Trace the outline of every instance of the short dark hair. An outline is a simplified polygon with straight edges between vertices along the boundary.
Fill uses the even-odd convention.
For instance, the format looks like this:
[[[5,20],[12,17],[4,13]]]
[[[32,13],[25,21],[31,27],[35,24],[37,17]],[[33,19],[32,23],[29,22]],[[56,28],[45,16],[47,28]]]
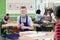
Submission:
[[[7,16],[9,16],[8,12],[6,15]]]
[[[21,6],[21,9],[26,9],[26,7],[25,6]]]
[[[36,9],[36,14],[40,14],[41,12],[41,10],[39,8],[37,11]]]
[[[55,9],[55,16],[59,18],[60,18],[60,6],[57,6]]]

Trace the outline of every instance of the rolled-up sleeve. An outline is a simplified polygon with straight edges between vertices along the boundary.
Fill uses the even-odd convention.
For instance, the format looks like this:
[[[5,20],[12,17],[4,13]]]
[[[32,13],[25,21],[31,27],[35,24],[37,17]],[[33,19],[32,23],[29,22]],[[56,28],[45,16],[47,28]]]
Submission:
[[[20,16],[18,16],[17,19],[17,24],[20,25],[19,20],[20,22]]]
[[[28,22],[30,26],[33,26],[33,22],[31,18],[29,16],[28,18]]]

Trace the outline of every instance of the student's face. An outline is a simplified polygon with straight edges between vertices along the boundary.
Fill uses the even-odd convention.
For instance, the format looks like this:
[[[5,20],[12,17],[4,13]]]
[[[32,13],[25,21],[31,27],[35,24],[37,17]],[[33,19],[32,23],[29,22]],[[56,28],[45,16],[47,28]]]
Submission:
[[[25,16],[27,12],[27,10],[28,9],[24,8],[22,9],[21,10],[21,16]]]

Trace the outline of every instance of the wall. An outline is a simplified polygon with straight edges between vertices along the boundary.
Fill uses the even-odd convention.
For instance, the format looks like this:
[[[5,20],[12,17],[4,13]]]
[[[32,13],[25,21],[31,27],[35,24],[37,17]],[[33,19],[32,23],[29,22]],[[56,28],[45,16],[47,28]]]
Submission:
[[[0,0],[0,20],[1,20],[3,15],[6,14],[6,0]],[[14,16],[12,15],[16,16],[20,16],[19,15],[18,13],[14,14],[11,13],[10,16]],[[33,13],[31,13],[27,15],[31,16],[35,16],[35,14]],[[37,0],[34,1],[37,2]],[[36,3],[35,2],[35,4],[36,4]],[[43,7],[43,9],[44,9],[44,8]],[[42,10],[42,12],[43,12],[43,11]]]
[[[1,21],[2,17],[6,12],[6,0],[0,0],[0,19]]]
[[[20,14],[20,10],[21,6],[26,6],[27,10],[27,14],[31,14],[31,13],[35,14],[35,0],[6,0],[6,13],[12,14],[16,15],[14,14]],[[23,3],[23,1],[24,1],[24,2]]]

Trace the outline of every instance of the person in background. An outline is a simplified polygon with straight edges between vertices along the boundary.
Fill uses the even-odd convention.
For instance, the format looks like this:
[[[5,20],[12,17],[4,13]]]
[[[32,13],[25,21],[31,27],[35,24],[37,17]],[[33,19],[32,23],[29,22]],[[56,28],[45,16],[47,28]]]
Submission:
[[[18,23],[19,27],[17,27],[21,29],[18,31],[29,31],[34,29],[32,20],[27,14],[27,8],[24,6],[23,5],[20,9],[21,16],[18,16],[17,19],[17,25]]]
[[[8,22],[10,19],[10,17],[8,13],[3,17],[2,21],[3,23],[3,24]]]
[[[44,15],[48,16],[46,15],[48,15],[46,7],[45,10]]]
[[[53,11],[51,14],[52,20],[52,22],[56,22],[55,16]]]
[[[52,21],[52,16],[51,15],[53,12],[52,8],[46,10],[48,10],[48,15],[46,15],[50,17],[49,20],[51,23]]]
[[[2,25],[7,23],[10,19],[10,17],[8,13],[3,17],[1,24]],[[2,36],[3,36],[4,30],[7,28],[2,28],[1,31]]]
[[[55,33],[54,36],[54,40],[60,40],[60,6],[57,6],[55,10],[55,17],[57,21],[54,29]]]
[[[35,20],[37,21],[37,25],[38,23],[39,25],[43,23],[42,19],[42,15],[40,15],[41,11],[39,8],[37,11],[36,9],[36,13]],[[42,28],[41,27],[37,27],[37,31],[42,31]]]
[[[12,25],[7,27],[8,30],[6,30],[6,27],[2,28],[2,31],[1,31],[2,32],[2,36],[4,38],[4,40],[6,40],[6,37],[8,40],[18,40],[19,37],[19,34],[18,34],[13,31],[13,26]],[[3,18],[2,21],[4,23],[2,25],[7,23],[8,25],[9,21],[10,21],[10,17],[9,14],[6,14]],[[10,33],[9,35],[8,33]],[[8,31],[8,33],[7,32]],[[8,23],[7,22],[8,22]]]

